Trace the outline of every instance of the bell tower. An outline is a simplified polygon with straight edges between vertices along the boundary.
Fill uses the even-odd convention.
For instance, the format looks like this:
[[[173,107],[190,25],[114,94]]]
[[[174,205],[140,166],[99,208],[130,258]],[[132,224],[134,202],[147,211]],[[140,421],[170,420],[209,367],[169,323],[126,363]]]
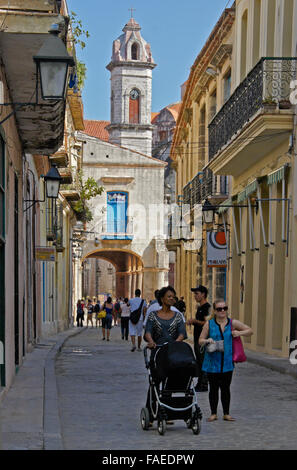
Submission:
[[[111,124],[107,127],[110,136],[109,139],[110,142],[139,152],[146,155],[151,156],[152,152],[152,140],[151,109],[152,87],[152,71],[156,65],[153,60],[151,52],[150,46],[142,37],[140,33],[141,27],[132,16],[123,29],[123,34],[113,42],[113,47],[111,61],[106,67],[111,73]]]

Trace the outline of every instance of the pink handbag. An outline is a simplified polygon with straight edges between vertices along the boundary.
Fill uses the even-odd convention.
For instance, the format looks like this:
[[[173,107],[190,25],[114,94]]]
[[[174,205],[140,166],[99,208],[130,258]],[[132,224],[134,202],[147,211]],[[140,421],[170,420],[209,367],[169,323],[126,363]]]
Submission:
[[[247,359],[244,350],[242,342],[240,337],[232,337],[232,358],[233,362],[238,363],[245,362]],[[231,331],[232,329],[232,319],[231,321]]]

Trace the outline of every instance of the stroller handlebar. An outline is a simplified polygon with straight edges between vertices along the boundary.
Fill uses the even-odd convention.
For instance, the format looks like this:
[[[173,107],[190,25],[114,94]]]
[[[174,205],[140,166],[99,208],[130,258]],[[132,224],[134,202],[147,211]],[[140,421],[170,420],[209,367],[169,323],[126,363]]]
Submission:
[[[146,368],[149,368],[149,362],[151,361],[149,361],[147,352],[148,350],[152,351],[153,350],[147,346],[145,346],[143,350],[144,354]],[[166,343],[160,344],[156,344],[155,348],[153,348],[153,349],[160,348],[165,345],[169,343],[167,341]]]

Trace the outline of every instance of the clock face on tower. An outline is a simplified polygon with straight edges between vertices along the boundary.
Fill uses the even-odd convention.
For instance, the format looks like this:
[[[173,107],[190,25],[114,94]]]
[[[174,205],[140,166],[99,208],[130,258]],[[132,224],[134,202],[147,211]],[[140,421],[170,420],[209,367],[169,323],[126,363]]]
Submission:
[[[139,91],[136,89],[132,89],[134,90],[131,90],[130,94],[130,98],[134,100],[137,100],[139,97]]]

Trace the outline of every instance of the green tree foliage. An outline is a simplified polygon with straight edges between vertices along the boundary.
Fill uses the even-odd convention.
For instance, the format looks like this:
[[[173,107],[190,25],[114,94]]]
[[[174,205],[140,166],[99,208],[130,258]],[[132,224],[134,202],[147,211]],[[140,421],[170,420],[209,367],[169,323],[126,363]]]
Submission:
[[[73,207],[77,214],[79,219],[85,222],[89,222],[93,219],[93,215],[87,203],[91,199],[97,196],[97,195],[101,195],[104,190],[104,188],[98,185],[93,177],[89,177],[83,182],[83,172],[80,170],[78,173],[78,183],[80,195],[80,200],[75,203]]]
[[[80,20],[75,12],[71,11],[70,18],[71,27],[72,33],[73,38],[72,38],[74,45],[79,45],[83,50],[86,46],[85,39],[89,38],[90,36],[89,32],[83,28],[82,21]],[[87,68],[85,63],[76,59],[77,70],[78,86],[81,91],[84,86],[87,72]]]

